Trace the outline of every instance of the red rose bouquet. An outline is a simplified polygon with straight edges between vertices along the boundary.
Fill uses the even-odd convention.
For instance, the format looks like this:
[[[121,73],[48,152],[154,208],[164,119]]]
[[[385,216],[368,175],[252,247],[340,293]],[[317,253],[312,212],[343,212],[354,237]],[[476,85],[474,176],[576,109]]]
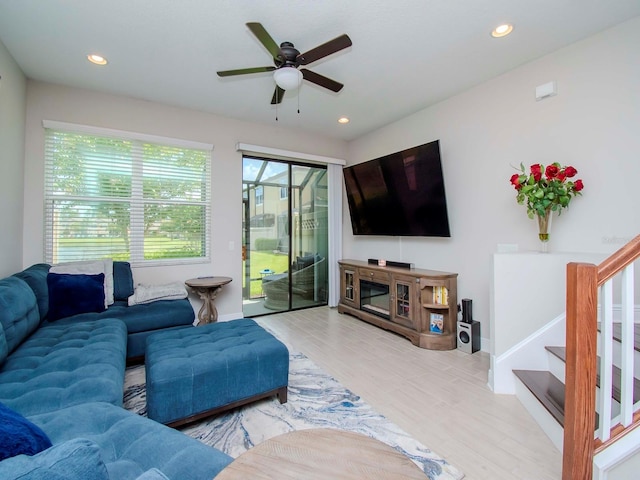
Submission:
[[[541,164],[531,165],[529,174],[526,171],[524,165],[520,164],[521,173],[512,175],[510,180],[517,192],[517,203],[526,204],[528,217],[533,219],[535,215],[539,217],[548,217],[550,212],[557,211],[559,215],[562,209],[568,207],[572,197],[580,195],[584,186],[582,179],[572,180],[579,173],[573,166],[562,166],[556,162],[545,167]]]

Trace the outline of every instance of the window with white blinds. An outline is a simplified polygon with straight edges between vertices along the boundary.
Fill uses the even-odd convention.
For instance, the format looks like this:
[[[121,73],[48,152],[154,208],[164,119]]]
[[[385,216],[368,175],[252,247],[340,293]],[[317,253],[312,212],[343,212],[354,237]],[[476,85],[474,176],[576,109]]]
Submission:
[[[55,128],[45,128],[45,260],[50,263],[89,259],[109,258],[128,261],[134,264],[187,263],[207,260],[209,255],[210,193],[211,148],[188,148],[163,143],[153,143],[141,136],[137,139],[134,133],[121,139],[115,136],[87,133],[88,128],[72,131]]]

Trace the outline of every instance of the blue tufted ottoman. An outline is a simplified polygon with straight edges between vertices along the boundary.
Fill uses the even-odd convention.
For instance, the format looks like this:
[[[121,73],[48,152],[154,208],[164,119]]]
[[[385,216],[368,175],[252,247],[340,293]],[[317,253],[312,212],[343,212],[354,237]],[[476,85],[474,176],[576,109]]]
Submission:
[[[289,354],[285,345],[249,318],[230,321],[161,332],[149,336],[146,343],[146,358],[145,362],[147,417],[174,427],[276,394],[281,404],[287,401]]]

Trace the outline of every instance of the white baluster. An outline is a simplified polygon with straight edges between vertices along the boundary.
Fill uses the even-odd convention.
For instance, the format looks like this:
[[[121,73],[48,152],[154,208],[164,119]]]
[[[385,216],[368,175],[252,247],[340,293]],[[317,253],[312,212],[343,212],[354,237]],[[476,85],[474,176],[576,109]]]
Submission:
[[[611,422],[612,396],[612,375],[613,353],[613,281],[609,280],[601,286],[600,290],[602,314],[601,319],[600,342],[600,378],[599,403],[600,407],[599,418],[599,427],[600,437],[603,442],[610,438]]]
[[[633,401],[634,371],[634,264],[632,263],[622,271],[622,309],[621,348],[622,352],[621,365],[621,414],[623,426],[628,426],[632,423],[634,406]]]

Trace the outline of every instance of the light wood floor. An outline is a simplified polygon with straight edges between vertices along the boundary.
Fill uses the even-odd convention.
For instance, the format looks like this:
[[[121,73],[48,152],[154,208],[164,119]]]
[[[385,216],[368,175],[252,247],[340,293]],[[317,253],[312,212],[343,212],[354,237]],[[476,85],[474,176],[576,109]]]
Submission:
[[[335,378],[416,439],[442,456],[465,473],[469,480],[557,479],[561,478],[561,455],[514,396],[493,394],[487,386],[488,354],[481,352],[470,355],[455,350],[442,352],[425,350],[415,347],[406,339],[326,307],[260,317],[256,320],[269,327],[292,348],[303,353]]]

